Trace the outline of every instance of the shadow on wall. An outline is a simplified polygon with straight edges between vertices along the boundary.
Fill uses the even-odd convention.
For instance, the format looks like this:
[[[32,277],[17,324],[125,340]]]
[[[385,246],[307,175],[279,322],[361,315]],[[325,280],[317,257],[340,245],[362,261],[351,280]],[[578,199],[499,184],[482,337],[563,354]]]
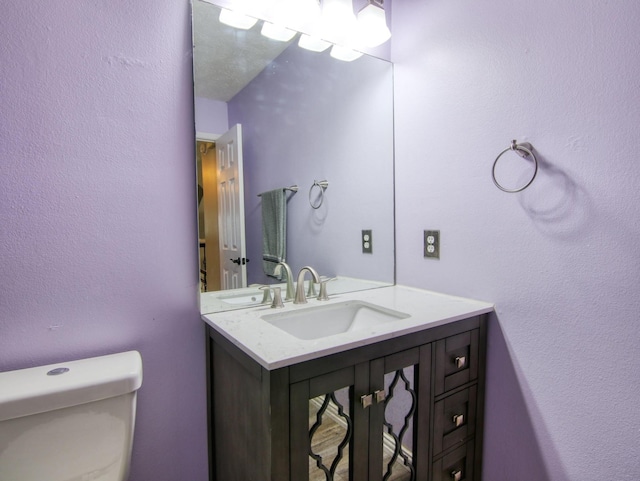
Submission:
[[[487,382],[485,412],[485,427],[483,457],[483,479],[493,481],[569,481],[547,431],[543,426],[534,427],[531,419],[542,419],[533,402],[527,386],[518,375],[520,368],[512,357],[508,344],[496,315],[492,314],[489,319],[487,359]]]
[[[545,159],[541,153],[537,151],[535,153],[539,163],[538,174],[531,187],[524,190],[519,198],[521,206],[534,221],[537,228],[548,236],[557,238],[570,239],[580,238],[589,227],[589,221],[593,214],[593,207],[587,193],[565,172]]]

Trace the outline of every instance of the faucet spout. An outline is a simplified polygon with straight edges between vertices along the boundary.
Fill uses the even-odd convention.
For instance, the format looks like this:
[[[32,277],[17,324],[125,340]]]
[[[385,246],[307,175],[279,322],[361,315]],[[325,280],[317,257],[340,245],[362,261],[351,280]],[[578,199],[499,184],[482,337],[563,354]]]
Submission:
[[[296,291],[295,295],[294,304],[301,304],[307,302],[305,294],[304,283],[305,272],[309,272],[311,274],[312,278],[311,282],[320,283],[320,277],[315,269],[310,266],[303,266],[298,275],[297,280]]]
[[[279,276],[283,267],[285,271],[286,281],[286,285],[285,302],[294,298],[294,292],[293,275],[290,267],[287,263],[283,261],[278,263],[274,269],[274,273]]]

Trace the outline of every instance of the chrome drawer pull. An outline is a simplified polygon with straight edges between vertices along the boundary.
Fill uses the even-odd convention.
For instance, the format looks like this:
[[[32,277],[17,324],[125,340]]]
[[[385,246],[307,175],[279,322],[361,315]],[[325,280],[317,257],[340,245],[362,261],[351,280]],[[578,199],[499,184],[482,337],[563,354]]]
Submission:
[[[466,357],[464,356],[460,356],[455,358],[455,364],[458,369],[460,369],[466,366]]]
[[[452,420],[456,427],[459,427],[463,425],[464,423],[464,416],[463,414],[459,414],[453,416]]]
[[[364,395],[360,398],[363,408],[367,408],[371,406],[373,403],[373,395],[371,394],[366,394],[368,395]]]
[[[455,481],[460,481],[462,478],[462,471],[460,470],[455,471],[451,472],[451,478]]]
[[[375,396],[375,399],[377,403],[381,403],[385,401],[386,399],[386,392],[383,390],[379,390],[374,392]]]

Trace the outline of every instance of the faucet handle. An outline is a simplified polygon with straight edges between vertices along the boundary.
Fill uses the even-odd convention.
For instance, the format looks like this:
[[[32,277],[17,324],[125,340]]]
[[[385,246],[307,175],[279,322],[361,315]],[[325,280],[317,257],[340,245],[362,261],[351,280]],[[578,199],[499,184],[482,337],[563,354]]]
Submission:
[[[279,287],[275,287],[273,288],[274,296],[273,301],[271,305],[271,308],[283,308],[284,306],[281,295],[281,288]]]
[[[271,287],[267,285],[263,285],[258,289],[263,290],[263,297],[261,303],[262,304],[268,304],[272,302],[271,289]]]
[[[329,299],[327,289],[327,283],[335,279],[336,278],[326,278],[322,277],[321,279],[320,286],[320,292],[317,298],[317,300],[322,301],[328,301]]]

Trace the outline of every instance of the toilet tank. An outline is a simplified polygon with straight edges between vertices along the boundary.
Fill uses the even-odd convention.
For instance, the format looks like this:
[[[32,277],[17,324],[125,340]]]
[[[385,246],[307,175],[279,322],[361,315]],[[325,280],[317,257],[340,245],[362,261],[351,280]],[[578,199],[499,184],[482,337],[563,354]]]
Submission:
[[[0,373],[0,481],[123,481],[127,479],[132,446],[136,408],[136,392],[142,383],[142,364],[140,355],[137,350],[105,356]]]

